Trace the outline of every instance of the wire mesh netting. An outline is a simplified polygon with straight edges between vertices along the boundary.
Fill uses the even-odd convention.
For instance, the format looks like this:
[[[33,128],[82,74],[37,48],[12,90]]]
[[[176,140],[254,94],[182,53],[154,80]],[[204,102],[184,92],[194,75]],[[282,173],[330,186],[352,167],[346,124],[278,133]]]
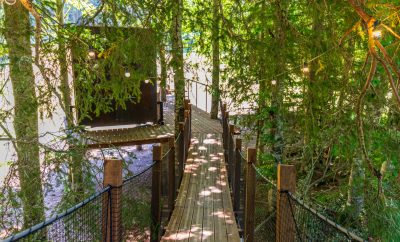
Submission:
[[[239,213],[237,213],[237,218],[239,227],[243,230],[244,230],[244,220],[245,200],[245,187],[246,181],[245,183],[246,171],[246,160],[242,152],[240,152],[241,164],[240,183],[239,190],[240,188],[240,202]]]
[[[150,238],[151,212],[152,188],[152,169],[157,162],[154,162],[141,172],[132,177],[129,178],[124,181],[121,190],[121,200],[122,204],[121,215],[121,226],[118,227],[123,239],[131,241],[145,241]],[[167,203],[168,186],[167,185],[168,181],[164,178],[167,178],[168,160],[169,154],[171,150],[165,152],[162,158],[161,197],[160,205],[162,209]],[[161,219],[165,222],[167,218],[164,213],[161,213]],[[159,224],[161,229],[165,224]]]
[[[135,241],[147,241],[150,237],[151,215],[152,185],[152,171],[156,162],[154,162],[135,175],[124,180],[122,185],[118,187],[108,187],[77,205],[54,217],[6,239],[7,242],[14,241],[62,241],[104,241],[107,236],[111,236],[112,240],[118,241],[122,240]],[[161,207],[167,203],[167,185],[162,181],[162,186]],[[170,151],[169,149],[162,158],[162,165],[167,164]],[[163,216],[165,222],[168,216]],[[162,223],[158,226],[162,227]]]
[[[290,208],[290,213],[292,217],[285,220],[283,223],[290,223],[285,225],[288,227],[294,227],[296,236],[296,241],[364,241],[363,239],[320,214],[316,211],[297,198],[292,194],[288,192],[282,193],[282,199],[286,199],[289,204]]]
[[[337,224],[306,204],[288,191],[278,191],[276,184],[265,176],[253,163],[250,169],[256,170],[256,184],[255,211],[255,218],[254,241],[274,241],[278,240],[289,241],[364,241],[363,239],[347,229]],[[247,161],[246,160],[241,153],[243,161]],[[277,208],[277,204],[280,204],[280,208]],[[281,236],[280,240],[277,236]],[[280,215],[278,219],[278,212]]]
[[[125,180],[121,188],[121,200],[122,204],[121,215],[121,220],[122,226],[119,226],[122,237],[126,239],[145,240],[149,234],[151,205],[152,168],[155,163],[154,163],[136,175]]]
[[[30,228],[5,240],[6,242],[13,241],[27,241],[31,242],[36,241],[55,241],[59,242],[68,241],[103,241],[102,237],[106,235],[103,226],[106,226],[107,221],[106,217],[108,207],[109,197],[111,189],[108,187],[95,195],[85,200],[79,204],[52,218],[44,222]]]
[[[253,165],[253,167],[256,171],[257,188],[255,204],[255,226],[254,237],[255,241],[275,241],[276,227],[276,200],[277,190],[276,185],[265,176],[263,175],[261,171]]]

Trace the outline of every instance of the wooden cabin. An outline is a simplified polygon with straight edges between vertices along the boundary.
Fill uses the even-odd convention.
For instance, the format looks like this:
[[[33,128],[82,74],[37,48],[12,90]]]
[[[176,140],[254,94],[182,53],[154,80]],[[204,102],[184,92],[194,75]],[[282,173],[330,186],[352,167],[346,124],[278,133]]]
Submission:
[[[162,107],[157,97],[157,67],[156,63],[157,53],[154,34],[150,29],[105,27],[80,27],[78,31],[84,40],[77,40],[72,43],[72,54],[74,81],[76,115],[79,124],[93,127],[138,124],[157,124],[162,123]]]

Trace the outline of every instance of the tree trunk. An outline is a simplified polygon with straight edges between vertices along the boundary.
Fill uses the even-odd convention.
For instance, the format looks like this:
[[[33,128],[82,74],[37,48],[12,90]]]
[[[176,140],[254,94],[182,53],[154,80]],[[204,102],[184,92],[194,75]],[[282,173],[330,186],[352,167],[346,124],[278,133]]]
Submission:
[[[160,88],[161,94],[161,101],[166,102],[166,98],[167,80],[167,63],[165,55],[165,51],[164,44],[163,40],[161,40],[159,51],[160,58],[161,72]]]
[[[177,136],[179,133],[179,122],[182,121],[183,116],[181,111],[183,108],[183,102],[185,95],[185,89],[184,68],[183,55],[182,32],[182,22],[183,0],[172,0],[172,28],[171,26],[172,34],[171,32],[172,40],[172,51],[171,49],[172,57],[171,64],[173,68],[174,72],[174,80],[175,102],[175,135]]]
[[[19,193],[23,207],[24,229],[44,220],[44,208],[39,155],[38,136],[38,104],[35,89],[35,79],[32,66],[32,53],[30,40],[31,34],[31,28],[28,11],[17,1],[14,5],[10,6],[4,4],[5,18],[5,36],[9,49],[10,71],[10,75],[13,91],[15,104],[14,111],[14,126],[17,143],[18,171],[21,191]]]
[[[285,76],[280,74],[285,72],[286,60],[285,55],[279,52],[275,52],[274,61],[276,62],[274,70],[275,80],[275,85],[272,85],[272,90],[271,97],[272,95],[270,117],[272,125],[271,134],[270,134],[273,139],[272,146],[272,152],[277,162],[281,163],[283,158],[282,158],[284,146],[283,135],[283,126],[282,113],[284,84]],[[286,44],[286,39],[287,19],[286,12],[287,14],[288,4],[284,1],[276,1],[275,6],[275,14],[274,18],[275,32],[274,46],[278,49],[284,51]]]
[[[212,95],[211,111],[210,113],[211,119],[218,119],[218,110],[220,99],[219,80],[220,82],[220,51],[219,40],[220,18],[220,12],[219,14],[220,5],[219,7],[220,1],[218,0],[213,0],[213,11],[212,34],[212,61],[213,65],[212,74],[212,89],[211,87]]]
[[[74,127],[73,117],[73,113],[71,109],[71,89],[69,84],[68,75],[68,65],[67,52],[64,37],[62,33],[63,28],[64,24],[64,0],[57,0],[57,19],[59,23],[59,29],[57,35],[59,48],[57,53],[58,57],[58,61],[60,69],[60,87],[62,98],[60,105],[62,106],[66,116],[66,124],[68,131]],[[83,188],[83,181],[82,160],[84,155],[84,151],[81,151],[77,145],[71,142],[71,139],[68,139],[69,146],[76,146],[76,149],[71,150],[71,157],[69,167],[69,181],[76,201],[80,201],[84,193]]]
[[[364,189],[365,171],[362,165],[362,159],[358,158],[353,158],[353,162],[351,167],[351,171],[349,179],[349,188],[348,192],[347,205],[351,210],[354,219],[358,218],[361,214],[362,210],[364,206]]]

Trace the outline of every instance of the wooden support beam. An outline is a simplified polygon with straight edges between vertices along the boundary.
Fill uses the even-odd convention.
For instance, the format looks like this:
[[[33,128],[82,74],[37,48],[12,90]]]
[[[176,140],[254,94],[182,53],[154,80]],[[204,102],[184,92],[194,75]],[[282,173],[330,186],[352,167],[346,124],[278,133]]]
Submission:
[[[296,173],[295,166],[291,165],[286,165],[280,164],[278,165],[277,186],[277,207],[276,230],[276,241],[278,242],[295,241],[296,236],[295,223],[293,217],[292,210],[294,213],[294,208],[291,208],[287,192],[295,193],[296,185]]]
[[[224,150],[227,150],[228,146],[227,147],[228,142],[227,139],[228,141],[229,126],[228,128],[229,122],[229,112],[225,112],[223,122],[223,144]]]
[[[240,186],[241,170],[241,166],[242,158],[240,153],[242,148],[242,141],[241,137],[236,139],[235,150],[235,160],[234,179],[234,184],[233,188],[234,192],[233,199],[233,208],[235,212],[239,212],[240,208]]]
[[[105,159],[104,162],[104,170],[103,187],[111,186],[111,190],[108,194],[108,199],[103,202],[103,211],[107,211],[107,216],[103,216],[103,240],[108,242],[113,241],[122,241],[122,236],[120,232],[120,229],[122,225],[121,218],[121,207],[122,203],[121,199],[122,187],[122,160],[116,159]]]
[[[168,158],[168,207],[171,213],[173,211],[176,193],[175,186],[175,146],[174,137],[171,137],[169,141],[169,146],[170,150]]]
[[[153,160],[155,163],[152,169],[152,186],[151,209],[151,224],[150,228],[151,236],[151,242],[155,242],[159,241],[160,236],[161,218],[161,180],[162,160],[161,162],[162,154],[162,149],[160,145],[153,145]],[[120,241],[119,239],[114,241]]]
[[[228,144],[228,176],[231,190],[233,190],[233,184],[234,166],[234,162],[235,158],[234,154],[235,148],[234,139],[234,135],[235,125],[231,125],[233,124],[229,125]]]
[[[189,110],[190,100],[189,99],[185,99],[184,102],[184,106],[185,110]]]
[[[139,140],[123,141],[113,142],[106,142],[102,143],[86,144],[85,148],[86,147],[88,149],[95,149],[112,148],[122,146],[142,145],[145,144],[164,143],[168,142],[169,136],[165,135],[165,137],[152,138],[148,138]]]
[[[254,218],[255,212],[255,193],[256,179],[256,175],[255,170],[253,166],[256,162],[256,148],[248,148],[247,153],[247,164],[246,185],[245,218],[245,227],[244,240],[250,242],[254,242],[254,236],[255,222]]]
[[[179,177],[180,181],[182,180],[184,168],[185,156],[186,158],[185,149],[185,144],[184,123],[182,122],[179,123],[179,127],[180,135],[178,141],[178,161]]]

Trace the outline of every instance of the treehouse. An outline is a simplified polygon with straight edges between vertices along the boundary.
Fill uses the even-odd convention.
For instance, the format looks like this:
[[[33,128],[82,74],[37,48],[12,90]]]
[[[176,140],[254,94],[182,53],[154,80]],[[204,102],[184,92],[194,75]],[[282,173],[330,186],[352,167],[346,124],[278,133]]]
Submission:
[[[163,103],[159,101],[157,90],[157,67],[156,63],[157,53],[155,35],[150,29],[105,27],[78,27],[75,31],[79,36],[70,45],[71,49],[73,66],[75,99],[75,114],[79,125],[87,126],[84,136],[87,141],[88,148],[96,148],[138,144],[165,143],[174,134],[173,125],[174,119],[172,114],[163,115]]]
[[[81,27],[77,29],[80,39],[71,44],[73,64],[76,115],[79,124],[92,127],[107,126],[151,124],[162,124],[162,103],[158,102],[157,88],[156,43],[153,32],[149,29],[104,27]]]

